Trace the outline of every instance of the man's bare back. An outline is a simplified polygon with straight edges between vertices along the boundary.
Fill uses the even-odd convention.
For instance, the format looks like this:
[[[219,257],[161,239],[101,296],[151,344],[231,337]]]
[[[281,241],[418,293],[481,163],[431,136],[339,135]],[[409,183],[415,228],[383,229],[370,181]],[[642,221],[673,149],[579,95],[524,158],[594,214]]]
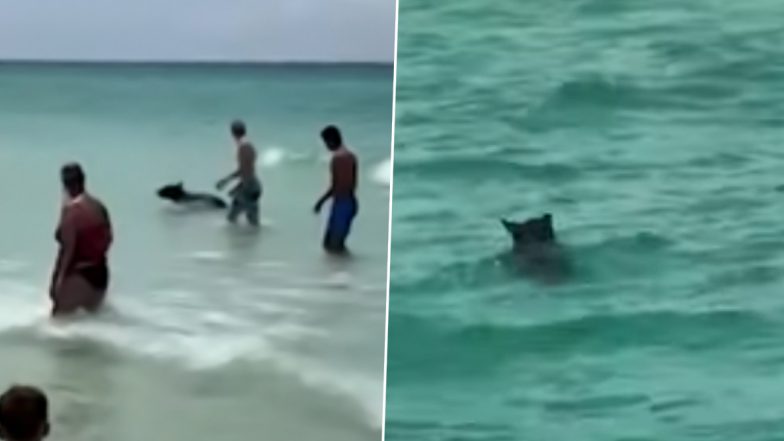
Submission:
[[[320,212],[323,205],[327,200],[332,199],[331,213],[328,220],[323,242],[323,246],[327,252],[345,254],[347,250],[345,242],[351,230],[353,221],[359,210],[358,202],[356,196],[358,169],[358,161],[354,153],[349,150],[343,143],[342,136],[338,128],[334,126],[328,126],[322,131],[321,136],[327,148],[332,154],[332,159],[330,165],[331,182],[328,190],[317,202],[314,209],[316,213]]]
[[[246,127],[242,121],[234,121],[231,126],[231,133],[236,145],[236,154],[237,168],[230,174],[218,182],[216,186],[219,190],[235,179],[240,181],[230,192],[232,202],[227,219],[232,223],[235,223],[239,215],[244,212],[249,223],[254,226],[259,226],[259,201],[261,197],[262,189],[256,171],[256,163],[257,155],[255,147],[246,138]]]
[[[243,181],[252,180],[256,178],[256,161],[257,155],[254,146],[248,141],[243,140],[238,144],[237,151],[237,156],[239,176],[240,180]]]
[[[354,196],[357,185],[357,159],[353,152],[344,147],[334,153],[331,163],[331,167],[333,196]]]

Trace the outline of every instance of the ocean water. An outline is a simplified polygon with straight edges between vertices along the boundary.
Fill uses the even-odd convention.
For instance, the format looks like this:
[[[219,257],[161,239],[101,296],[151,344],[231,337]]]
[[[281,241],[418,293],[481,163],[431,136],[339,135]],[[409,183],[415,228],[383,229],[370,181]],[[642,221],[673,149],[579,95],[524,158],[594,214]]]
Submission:
[[[3,199],[0,240],[0,388],[16,381],[44,386],[52,402],[53,437],[64,441],[165,439],[170,440],[373,440],[381,437],[384,347],[393,69],[389,66],[277,66],[0,64],[0,177]],[[116,240],[111,257],[113,279],[106,313],[55,326],[47,318],[47,283],[55,252],[53,232],[61,196],[57,173],[63,161],[80,160],[86,170],[89,189],[106,203],[114,220]],[[233,169],[234,152],[226,125],[238,116],[247,122],[250,136],[259,149],[259,172],[265,188],[262,204],[262,230],[257,234],[241,226],[229,228],[221,213],[180,210],[156,198],[156,188],[181,179],[193,191],[212,191],[215,181]],[[318,136],[323,125],[337,123],[360,158],[360,211],[349,244],[355,255],[350,261],[326,258],[320,247],[324,216],[315,216],[311,208],[328,183],[327,154]]]
[[[784,3],[769,0],[727,1],[502,0],[494,2],[400,0],[391,272],[387,425],[387,440],[781,440],[784,423],[782,375],[784,368],[784,76]],[[574,271],[556,280],[542,280],[503,262],[511,243],[498,218],[524,219],[550,211]]]

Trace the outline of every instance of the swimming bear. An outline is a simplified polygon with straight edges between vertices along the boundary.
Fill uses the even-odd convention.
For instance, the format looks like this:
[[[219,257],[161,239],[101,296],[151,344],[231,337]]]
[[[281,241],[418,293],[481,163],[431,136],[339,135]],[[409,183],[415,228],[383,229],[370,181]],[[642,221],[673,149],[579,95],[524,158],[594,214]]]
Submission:
[[[185,190],[182,182],[171,184],[161,187],[157,192],[159,197],[181,205],[194,206],[198,206],[219,209],[223,209],[227,208],[227,203],[219,197],[214,195],[203,193],[192,193]]]
[[[518,222],[501,219],[501,223],[512,237],[513,243],[512,252],[507,256],[518,270],[522,270],[530,275],[550,281],[561,280],[571,272],[571,265],[557,239],[551,214],[547,213],[539,217],[529,219],[522,222]]]
[[[500,220],[513,239],[513,246],[516,251],[524,251],[544,245],[555,244],[556,240],[555,232],[552,223],[552,215],[548,213],[538,218],[532,218],[522,222],[515,222],[502,219]]]

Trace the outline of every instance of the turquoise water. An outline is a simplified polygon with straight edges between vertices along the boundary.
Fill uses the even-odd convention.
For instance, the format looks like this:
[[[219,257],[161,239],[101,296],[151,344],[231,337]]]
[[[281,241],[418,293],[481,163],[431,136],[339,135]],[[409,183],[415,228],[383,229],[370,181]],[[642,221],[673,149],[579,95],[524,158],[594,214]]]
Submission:
[[[0,249],[0,388],[14,381],[44,386],[53,403],[54,438],[60,440],[208,440],[289,439],[368,440],[381,438],[392,84],[391,66],[24,65],[0,63],[0,176],[3,198]],[[53,233],[60,200],[58,166],[72,158],[84,163],[90,189],[110,207],[117,233],[111,258],[114,276],[106,314],[55,327],[47,319],[47,281],[55,251]],[[183,180],[192,191],[211,191],[216,180],[231,171],[234,153],[226,124],[237,116],[244,119],[259,150],[259,170],[264,186],[261,233],[227,226],[221,213],[183,211],[158,200],[154,191],[163,184]],[[314,216],[311,208],[328,183],[327,155],[318,132],[327,123],[337,123],[360,158],[360,214],[349,242],[356,258],[345,262],[327,258],[320,248],[324,217]]]
[[[784,191],[784,3],[772,1],[729,2],[716,0],[642,2],[608,0],[453,2],[400,1],[397,112],[391,268],[387,434],[388,440],[780,440],[783,425],[781,373],[784,366]],[[511,242],[497,220],[503,216],[519,219],[551,211],[558,234],[574,266],[574,273],[556,283],[544,283],[500,263]]]

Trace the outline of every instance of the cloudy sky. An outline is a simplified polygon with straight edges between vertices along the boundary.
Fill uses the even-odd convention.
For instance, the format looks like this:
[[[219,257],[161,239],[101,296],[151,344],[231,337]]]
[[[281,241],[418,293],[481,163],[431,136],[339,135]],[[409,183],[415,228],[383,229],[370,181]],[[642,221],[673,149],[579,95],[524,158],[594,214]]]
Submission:
[[[0,0],[0,59],[116,60],[333,61],[359,61],[392,62],[394,57],[395,0]]]

